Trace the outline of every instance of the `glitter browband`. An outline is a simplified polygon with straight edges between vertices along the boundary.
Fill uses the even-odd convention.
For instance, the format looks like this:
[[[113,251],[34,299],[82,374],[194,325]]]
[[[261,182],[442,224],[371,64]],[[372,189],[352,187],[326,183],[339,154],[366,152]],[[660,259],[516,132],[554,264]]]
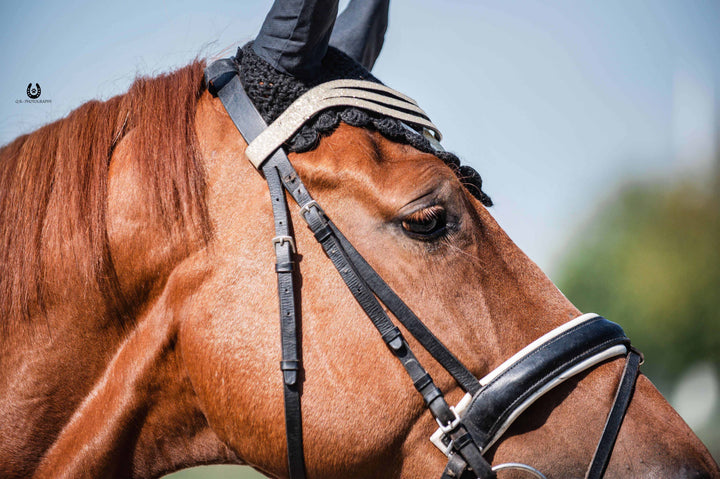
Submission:
[[[314,114],[282,144],[288,152],[304,152],[313,150],[318,144],[321,137],[331,134],[341,122],[377,131],[390,140],[409,145],[420,151],[433,154],[446,163],[455,173],[470,193],[487,206],[492,206],[492,200],[482,190],[482,178],[472,167],[460,164],[459,158],[452,153],[439,149],[436,141],[440,136],[436,128],[428,119],[426,114],[409,98],[386,87],[363,67],[339,50],[329,47],[319,75],[311,80],[302,80],[276,70],[252,51],[252,42],[239,49],[235,60],[238,65],[241,82],[250,99],[267,124],[273,124],[296,101],[306,93],[319,85],[340,80],[356,85],[358,80],[373,90],[375,95],[382,95],[383,103],[398,101],[407,105],[410,118],[397,119],[377,111],[371,111],[359,103],[351,106],[336,106]],[[333,96],[347,96],[346,88],[333,88]],[[435,137],[422,134],[423,129],[435,132]]]

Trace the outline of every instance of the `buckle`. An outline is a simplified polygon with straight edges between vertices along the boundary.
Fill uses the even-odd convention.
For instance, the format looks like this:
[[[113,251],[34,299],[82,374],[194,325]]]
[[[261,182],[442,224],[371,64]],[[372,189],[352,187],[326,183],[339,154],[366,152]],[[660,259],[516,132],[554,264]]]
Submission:
[[[318,211],[320,213],[324,212],[323,211],[315,200],[311,200],[303,206],[302,206],[300,210],[300,214],[303,219],[305,219],[305,215],[309,212],[311,208],[315,207]]]
[[[445,426],[436,418],[439,428],[431,435],[430,440],[435,446],[447,456],[451,454],[453,447],[453,441],[448,438],[447,434],[456,428],[460,422],[460,416],[466,410],[472,399],[471,393],[466,393],[464,397],[460,400],[456,406],[450,406],[450,409],[455,417],[451,422],[451,423]]]
[[[444,434],[447,434],[453,431],[460,423],[460,418],[456,411],[455,406],[450,406],[449,409],[454,414],[454,419],[447,425],[443,425],[438,418],[434,418],[439,426],[439,430]]]
[[[431,435],[430,441],[447,456],[451,454],[453,447],[453,441],[448,438],[447,434],[453,431],[459,425],[461,420],[454,406],[450,406],[450,409],[454,416],[454,418],[448,425],[443,425],[437,417],[435,419],[440,428]]]
[[[271,239],[274,246],[279,244],[281,245],[286,242],[290,244],[291,250],[293,253],[297,253],[294,238],[290,236],[286,236],[282,235],[283,236],[277,236]]]
[[[449,457],[453,449],[453,441],[448,438],[439,428],[436,432],[431,435],[430,440],[442,453]],[[443,440],[444,438],[447,442],[447,443]]]

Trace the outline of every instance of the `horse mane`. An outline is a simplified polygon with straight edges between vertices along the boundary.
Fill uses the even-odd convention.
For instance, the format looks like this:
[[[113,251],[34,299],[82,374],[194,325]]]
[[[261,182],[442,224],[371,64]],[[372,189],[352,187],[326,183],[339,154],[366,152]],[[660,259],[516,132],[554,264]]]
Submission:
[[[93,100],[79,107],[66,117],[20,137],[0,149],[0,317],[5,325],[15,319],[28,318],[45,310],[47,282],[43,257],[43,245],[48,238],[61,232],[72,232],[63,241],[78,261],[78,273],[88,287],[99,289],[110,311],[122,318],[127,303],[122,296],[109,248],[106,219],[109,166],[115,147],[132,130],[133,160],[143,184],[153,198],[170,234],[180,234],[190,228],[206,241],[210,234],[210,223],[205,202],[205,182],[194,122],[197,102],[204,88],[202,77],[205,62],[195,60],[192,64],[173,72],[153,77],[137,77],[127,93],[102,101]],[[46,219],[50,204],[64,205],[62,218],[53,225]]]

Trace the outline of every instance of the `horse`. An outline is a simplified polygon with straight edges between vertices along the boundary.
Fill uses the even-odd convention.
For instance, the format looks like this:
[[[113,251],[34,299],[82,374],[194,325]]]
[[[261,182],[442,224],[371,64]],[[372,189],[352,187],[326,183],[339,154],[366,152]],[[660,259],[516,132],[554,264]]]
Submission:
[[[136,80],[126,94],[82,105],[65,118],[20,137],[0,150],[0,202],[2,242],[0,273],[0,472],[1,478],[156,477],[184,468],[204,464],[247,464],[269,477],[288,478],[282,375],[276,370],[280,354],[272,211],[264,179],[245,158],[246,145],[220,100],[209,92],[203,80],[203,60],[170,73]],[[487,374],[530,342],[581,314],[509,238],[451,168],[437,156],[391,140],[375,131],[342,123],[313,150],[288,156],[308,189],[364,258],[476,378]],[[391,355],[362,310],[296,210],[291,208],[298,282],[303,440],[308,478],[412,478],[440,476],[447,460],[427,438],[438,427],[401,366]],[[522,462],[554,478],[582,477],[603,428],[623,366],[622,358],[611,358],[555,387],[526,410],[484,455],[490,463]],[[605,477],[720,477],[720,471],[702,443],[645,377],[640,374]],[[459,402],[465,391],[400,325],[407,341],[452,405]],[[522,471],[505,471],[499,477],[526,477]]]

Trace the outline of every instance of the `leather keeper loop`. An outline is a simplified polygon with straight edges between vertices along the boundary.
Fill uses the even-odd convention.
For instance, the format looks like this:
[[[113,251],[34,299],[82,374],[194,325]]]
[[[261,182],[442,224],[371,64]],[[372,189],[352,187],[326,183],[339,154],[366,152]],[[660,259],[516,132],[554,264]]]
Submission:
[[[451,410],[440,391],[438,390],[439,394],[426,404],[435,418],[446,427],[447,427],[456,422],[457,417],[455,413]]]
[[[204,80],[209,92],[214,96],[234,77],[237,75],[238,70],[236,65],[231,59],[223,59],[215,62],[206,68],[204,76]]]
[[[280,369],[284,371],[298,371],[300,368],[300,361],[298,360],[284,360],[280,361]]]
[[[317,241],[321,243],[329,237],[331,236],[332,232],[328,225],[324,225],[316,231],[315,230],[314,235]]]
[[[456,437],[453,438],[453,445],[455,449],[459,451],[465,447],[469,444],[473,442],[471,437],[469,433],[466,432]]]
[[[402,338],[402,336],[399,336],[389,342],[388,345],[394,352],[397,352],[401,350],[405,344]]]
[[[276,263],[275,268],[276,273],[288,273],[293,272],[294,268],[294,262],[284,262],[280,263]]]
[[[428,373],[425,373],[424,375],[417,379],[414,383],[415,388],[419,391],[422,392],[422,388],[423,389],[428,385],[432,383],[432,379]]]
[[[442,397],[442,393],[437,387],[433,385],[433,386],[427,393],[423,395],[423,398],[428,406],[430,406],[434,400],[435,400],[440,397]]]
[[[398,327],[394,327],[382,335],[383,341],[394,351],[398,351],[402,346],[402,335]]]
[[[288,386],[292,386],[296,384],[297,380],[298,372],[293,370],[286,370],[288,371],[283,371],[283,375],[284,383]]]
[[[297,383],[298,373],[300,366],[300,361],[296,360],[281,360],[280,363],[280,367],[283,372],[284,383],[289,386],[293,386]]]

